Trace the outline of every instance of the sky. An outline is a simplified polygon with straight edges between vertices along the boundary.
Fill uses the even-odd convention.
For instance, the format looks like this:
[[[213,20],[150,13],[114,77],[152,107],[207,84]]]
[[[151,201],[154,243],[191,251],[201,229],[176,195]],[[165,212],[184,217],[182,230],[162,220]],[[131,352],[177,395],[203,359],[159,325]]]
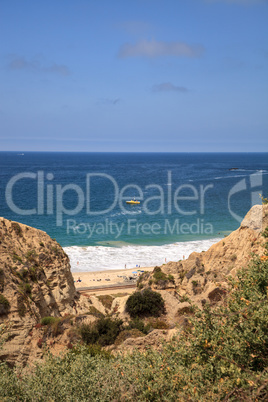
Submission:
[[[45,0],[0,0],[0,150],[5,151],[169,152],[268,152],[268,0]]]

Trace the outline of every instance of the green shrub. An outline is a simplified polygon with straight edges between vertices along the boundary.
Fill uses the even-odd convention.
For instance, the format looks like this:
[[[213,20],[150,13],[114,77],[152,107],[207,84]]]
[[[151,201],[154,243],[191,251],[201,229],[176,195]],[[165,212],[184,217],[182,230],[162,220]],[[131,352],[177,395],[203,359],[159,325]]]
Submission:
[[[155,267],[153,275],[154,281],[156,283],[160,282],[161,281],[167,281],[167,275],[164,273],[162,271],[160,267]]]
[[[139,292],[136,292],[130,296],[127,300],[126,305],[126,310],[130,315],[131,317],[142,316],[158,316],[164,313],[164,301],[162,297],[159,293],[155,292],[150,289],[145,289]]]
[[[119,345],[123,343],[126,339],[130,338],[134,338],[141,337],[145,336],[145,334],[137,329],[133,328],[134,329],[126,329],[120,332],[115,341],[115,345]]]
[[[4,307],[6,309],[8,309],[10,306],[10,304],[8,300],[4,295],[0,294],[0,305]]]
[[[116,338],[122,329],[123,320],[117,319],[112,319],[109,317],[102,317],[92,324],[82,324],[80,328],[80,333],[83,341],[87,344],[93,344],[97,343],[102,346],[113,344]]]
[[[109,360],[113,358],[113,357],[110,352],[105,350],[98,344],[90,344],[86,345],[77,345],[70,350],[69,354],[78,356],[79,355],[91,357],[97,357],[95,356]],[[67,358],[68,360],[68,355]]]
[[[37,254],[35,250],[29,250],[26,254],[25,256],[28,261],[31,262],[35,262],[36,260]]]
[[[30,283],[26,282],[22,283],[21,282],[20,287],[21,289],[24,294],[29,295],[31,294],[31,287]]]
[[[18,225],[20,224],[16,222],[12,222],[11,225],[11,226],[15,232],[18,236],[22,236],[22,230],[20,225]]]
[[[18,262],[22,263],[22,258],[15,253],[13,253],[12,257],[14,262],[18,261]]]
[[[45,326],[44,333],[47,336],[55,337],[63,333],[63,321],[65,320],[58,317],[54,317],[48,316],[47,317],[43,317],[40,324]]]
[[[51,325],[57,321],[59,321],[59,318],[58,317],[46,316],[48,317],[43,317],[41,320],[41,325]]]
[[[133,329],[137,329],[138,330],[144,334],[148,334],[150,327],[150,325],[145,325],[143,321],[138,317],[135,317],[135,318],[128,322],[128,324],[125,329],[129,330]]]
[[[149,328],[156,329],[169,329],[170,327],[165,321],[158,319],[150,319],[147,325]]]
[[[20,317],[24,317],[27,310],[26,305],[25,307],[24,299],[23,295],[19,294],[17,298],[17,305],[18,313]]]
[[[155,267],[153,273],[153,281],[155,284],[159,284],[163,285],[163,286],[169,282],[173,282],[174,284],[174,279],[173,275],[170,274],[168,275],[162,272],[161,268],[159,267]]]
[[[4,273],[3,269],[0,269],[0,291],[3,291],[5,282]]]

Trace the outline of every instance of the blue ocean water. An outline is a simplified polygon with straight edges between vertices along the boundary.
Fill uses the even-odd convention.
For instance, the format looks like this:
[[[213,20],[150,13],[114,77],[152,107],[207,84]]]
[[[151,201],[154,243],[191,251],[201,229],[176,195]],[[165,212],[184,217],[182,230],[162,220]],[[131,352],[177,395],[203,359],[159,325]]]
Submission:
[[[268,195],[268,153],[88,153],[0,152],[0,204],[2,216],[44,230],[65,248],[70,257],[73,270],[105,269],[140,265],[144,266],[160,264],[171,259],[178,259],[194,250],[201,251],[239,226],[241,220],[252,205],[261,201],[259,194]],[[126,200],[134,198],[141,201],[139,205],[127,205]]]

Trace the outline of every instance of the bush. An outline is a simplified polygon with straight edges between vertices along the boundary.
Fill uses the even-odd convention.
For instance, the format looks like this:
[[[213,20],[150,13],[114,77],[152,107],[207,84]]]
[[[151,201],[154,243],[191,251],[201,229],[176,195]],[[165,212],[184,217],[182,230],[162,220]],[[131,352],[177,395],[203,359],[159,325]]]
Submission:
[[[164,301],[162,297],[159,293],[155,292],[150,289],[145,289],[140,292],[136,292],[130,296],[127,300],[126,305],[126,310],[130,315],[131,317],[152,316],[158,316],[164,313]]]
[[[159,319],[150,319],[150,320],[147,325],[147,326],[152,328],[153,329],[169,329],[170,327],[166,322]]]
[[[156,284],[162,284],[163,286],[169,282],[173,282],[174,284],[174,276],[170,274],[168,275],[162,272],[161,268],[156,266],[153,272],[153,282]]]
[[[10,307],[10,303],[9,302],[4,295],[0,294],[0,315],[2,311],[4,314],[9,308]]]
[[[41,320],[41,325],[51,325],[60,319],[56,317],[46,316],[48,317],[43,317]]]
[[[134,338],[141,337],[145,336],[145,334],[137,329],[133,328],[135,329],[126,329],[121,332],[120,333],[117,337],[115,341],[115,345],[119,345],[125,341],[126,339],[130,338]]]
[[[125,329],[127,330],[136,329],[143,333],[144,334],[148,334],[150,327],[150,325],[145,325],[143,321],[138,317],[135,317],[133,320],[129,321],[129,322]]]
[[[62,320],[58,317],[53,317],[49,316],[47,317],[43,317],[41,320],[41,325],[46,326],[46,328],[44,332],[47,336],[50,336],[55,337],[63,333],[63,324]]]
[[[71,349],[69,353],[76,356],[80,355],[84,356],[95,357],[97,356],[108,360],[112,359],[113,357],[110,352],[103,349],[100,345],[96,344],[91,344],[87,345],[76,345],[75,347],[69,348]],[[67,358],[68,360],[68,355]]]
[[[167,275],[164,273],[162,271],[160,267],[155,267],[153,275],[154,281],[156,283],[160,282],[161,281],[167,281]]]
[[[80,333],[83,341],[87,344],[93,344],[97,343],[102,346],[113,344],[116,338],[122,329],[123,320],[117,319],[112,319],[109,317],[102,317],[92,324],[82,324],[80,328]]]

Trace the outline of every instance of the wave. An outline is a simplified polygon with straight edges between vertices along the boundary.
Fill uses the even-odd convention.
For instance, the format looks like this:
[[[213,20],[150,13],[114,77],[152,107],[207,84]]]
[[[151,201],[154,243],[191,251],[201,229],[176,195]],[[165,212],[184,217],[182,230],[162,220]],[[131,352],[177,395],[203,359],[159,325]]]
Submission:
[[[88,246],[84,247],[78,246],[65,247],[64,250],[70,258],[71,268],[72,272],[82,272],[119,269],[123,269],[125,265],[129,268],[134,268],[138,266],[145,267],[161,265],[166,262],[179,260],[188,257],[193,251],[198,252],[205,251],[213,244],[222,239],[219,238],[174,243],[158,246],[153,246],[127,245],[121,241],[116,244],[111,244],[110,241],[108,246],[98,245],[100,246]]]
[[[141,207],[138,208],[135,206],[136,207],[134,211],[128,210],[124,211],[124,210],[120,212],[116,212],[110,215],[110,217],[116,217],[124,215],[137,215],[142,213]]]
[[[247,177],[255,175],[266,174],[264,175],[268,174],[268,171],[264,170],[258,170],[256,171],[254,170],[255,173],[251,174],[247,174],[233,175],[224,176],[214,177],[214,180],[230,178],[243,177]],[[245,171],[247,170],[242,170],[241,168],[241,171]],[[236,172],[238,171],[237,169]]]

